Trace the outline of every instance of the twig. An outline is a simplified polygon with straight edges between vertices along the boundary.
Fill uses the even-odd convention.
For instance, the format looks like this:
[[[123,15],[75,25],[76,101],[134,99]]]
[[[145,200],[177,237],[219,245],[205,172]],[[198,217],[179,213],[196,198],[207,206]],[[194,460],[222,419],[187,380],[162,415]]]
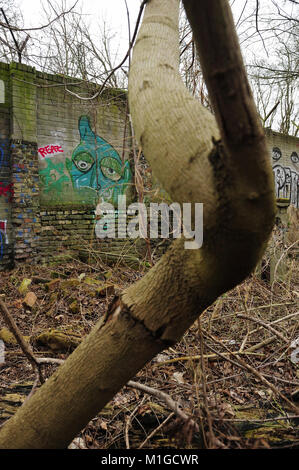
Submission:
[[[52,20],[48,23],[44,25],[38,27],[24,28],[19,28],[15,26],[9,26],[9,27],[5,24],[1,22],[0,21],[0,26],[4,27],[5,28],[10,29],[14,31],[32,31],[41,30],[46,28],[56,21],[62,17],[63,17],[69,13],[74,9],[77,4],[79,0],[76,0],[76,1],[72,7],[67,11],[63,12],[57,16]]]
[[[259,30],[258,21],[259,4],[259,0],[256,0],[256,30],[258,33],[260,37],[265,51],[268,57],[269,57],[269,55],[267,49],[266,49],[264,40]]]
[[[250,320],[261,325],[265,328],[269,330],[274,334],[280,339],[286,343],[289,344],[290,342],[287,338],[271,326],[263,321],[254,317],[248,316],[250,315],[238,314],[237,317],[245,319]]]
[[[247,352],[253,352],[263,347],[264,346],[269,344],[275,341],[276,340],[276,336],[270,336],[272,337],[268,338],[261,342],[257,344],[252,346],[245,351]]]
[[[247,312],[272,307],[270,308],[275,307],[285,306],[294,305],[297,303],[294,301],[292,302],[288,302],[272,304],[268,304],[250,308],[247,308]],[[240,313],[246,312],[246,310],[241,310],[236,312],[230,313],[225,315],[225,318],[227,318],[231,316],[235,316]],[[223,315],[219,315],[211,318],[210,321],[214,321],[216,320],[223,319]]]
[[[21,63],[21,52],[19,44],[13,32],[13,30],[9,23],[9,22],[3,9],[2,7],[1,10],[1,11],[3,15],[8,28],[12,36],[13,40],[15,44],[16,50],[18,55],[19,63]],[[28,36],[26,39],[26,43],[27,41]]]
[[[295,412],[297,415],[299,412],[299,408],[293,403],[283,394],[271,383],[261,374],[254,368],[248,364],[242,359],[238,357],[239,363],[245,367],[263,383],[271,389],[274,393],[274,394],[278,394]]]
[[[126,386],[137,389],[149,394],[161,400],[180,418],[185,422],[189,421],[194,430],[198,432],[199,429],[197,423],[194,422],[191,417],[185,414],[181,408],[179,407],[178,403],[173,400],[170,396],[161,390],[157,390],[153,388],[139,383],[134,381],[129,381]]]
[[[215,444],[215,434],[214,436],[212,421],[208,406],[207,393],[206,375],[204,359],[203,338],[201,326],[200,321],[200,317],[198,320],[198,328],[200,339],[200,345],[201,357],[200,361],[201,367],[202,389],[203,393],[203,401],[205,412],[207,417],[207,421],[209,430],[209,448],[213,448],[215,447],[214,442]]]
[[[229,358],[228,360],[238,367],[245,369],[250,372],[256,377],[263,383],[272,390],[275,395],[279,395],[295,412],[297,415],[299,412],[299,408],[295,405],[271,383],[259,372],[254,368],[248,364],[242,359],[238,355],[237,357],[238,362],[233,361]],[[216,343],[228,350],[226,346],[214,337],[206,333],[207,336]],[[217,353],[211,346],[205,345],[210,349]],[[222,356],[222,354],[218,352],[219,355]]]
[[[137,410],[142,406],[144,402],[146,397],[143,397],[142,401],[139,403],[137,405],[130,414],[130,415],[125,417],[125,435],[126,449],[130,449],[129,438],[129,430],[131,423],[132,419],[134,416]]]
[[[299,240],[297,240],[289,246],[283,252],[277,262],[274,270],[273,277],[273,281],[271,290],[272,290],[275,280],[278,267],[282,259],[288,252],[293,246],[299,243]]]
[[[276,109],[277,107],[280,103],[280,101],[278,101],[269,112],[263,120],[263,124],[265,125],[265,123],[270,116]]]
[[[62,359],[50,358],[36,358],[36,360],[38,363],[39,364],[52,364],[61,365],[66,361]]]
[[[269,324],[271,326],[277,323],[279,323],[286,320],[298,315],[299,315],[299,312],[295,312],[295,313],[290,314],[280,318],[274,321]],[[250,335],[262,329],[262,327],[259,327],[249,332]],[[252,349],[250,348],[249,348],[250,350]]]
[[[159,366],[173,363],[183,361],[201,360],[202,355],[195,355],[193,356],[184,356],[171,359],[161,362],[157,363],[157,366]],[[240,353],[239,351],[234,351],[227,353],[223,353],[223,359],[227,361],[227,356],[232,355],[251,355],[257,357],[264,357],[264,354],[256,353],[247,350]],[[210,360],[216,359],[218,358],[218,354],[217,352],[213,354],[204,354],[202,358]]]
[[[40,368],[38,360],[33,354],[33,352],[30,347],[25,341],[16,324],[13,318],[9,312],[5,303],[0,299],[0,310],[2,311],[2,315],[7,325],[14,336],[20,347],[25,355],[28,359],[32,366],[34,370],[37,369],[39,377],[41,383],[44,383],[44,381]]]
[[[299,415],[288,415],[286,416],[271,418],[256,419],[252,420],[235,418],[212,418],[216,421],[235,422],[257,423],[261,422],[262,423],[266,422],[270,422],[282,420],[289,420],[299,418]]]
[[[176,414],[173,412],[171,412],[167,418],[147,436],[147,437],[138,448],[139,449],[143,448],[152,437],[158,432],[162,429],[162,427]]]

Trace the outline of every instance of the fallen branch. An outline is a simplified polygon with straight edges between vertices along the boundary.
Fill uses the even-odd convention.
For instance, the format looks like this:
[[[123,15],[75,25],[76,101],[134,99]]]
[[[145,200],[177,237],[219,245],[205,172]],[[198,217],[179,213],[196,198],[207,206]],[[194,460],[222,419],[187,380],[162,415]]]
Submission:
[[[41,372],[40,367],[38,360],[34,355],[33,352],[28,344],[24,339],[15,322],[12,316],[8,310],[6,304],[0,299],[0,310],[2,311],[2,315],[8,327],[14,336],[17,342],[25,355],[28,359],[32,366],[34,370],[37,370],[40,382],[44,384],[44,380]]]
[[[232,361],[231,359],[227,358],[230,362],[237,366],[250,372],[256,377],[265,385],[271,389],[275,395],[279,395],[295,412],[297,415],[299,412],[299,408],[293,403],[283,394],[271,383],[259,372],[253,367],[247,363],[237,355],[236,357],[238,362]],[[206,333],[207,336],[216,343],[220,345],[229,351],[226,345],[222,343],[213,336]],[[216,351],[210,346],[206,345],[209,349],[223,357],[223,354]]]
[[[64,363],[66,361],[62,359],[50,358],[38,358],[36,359],[39,365],[40,364],[53,364],[60,365]]]
[[[265,328],[272,332],[274,334],[280,339],[289,345],[290,341],[283,335],[267,323],[266,323],[263,321],[254,317],[249,316],[249,315],[240,314],[236,317],[245,319],[250,320],[261,325]]]
[[[202,355],[196,355],[192,356],[184,356],[171,359],[161,362],[157,363],[158,366],[173,363],[184,361],[201,360]],[[223,356],[222,358],[223,360],[227,360],[227,356],[232,355],[249,355],[257,357],[265,357],[265,354],[255,353],[250,350],[251,351],[247,350],[242,352],[236,351],[228,353],[223,353],[224,358]],[[219,353],[216,353],[212,354],[204,354],[203,357],[205,359],[211,360],[219,359],[218,354]]]
[[[252,346],[246,350],[247,353],[254,352],[258,350],[264,346],[269,344],[275,341],[276,340],[276,336],[270,336],[272,337],[268,338],[261,342],[257,344]]]
[[[203,431],[203,436],[207,448],[215,448],[215,436],[213,430],[212,420],[208,404],[207,394],[206,373],[204,359],[204,347],[203,349],[204,342],[201,325],[200,318],[198,321],[198,327],[200,339],[200,346],[201,358],[200,362],[201,372],[202,385],[203,399],[203,404],[207,419],[208,427],[209,428],[208,437]],[[209,445],[206,444],[207,436],[209,439]]]
[[[199,431],[198,425],[192,419],[192,418],[185,414],[181,408],[179,407],[178,403],[173,400],[169,395],[164,392],[142,384],[130,380],[126,385],[126,386],[140,390],[157,398],[161,400],[180,418],[185,422],[189,422],[193,429],[197,432]]]
[[[295,312],[280,318],[274,321],[269,324],[271,326],[273,325],[289,319],[295,316],[299,315],[299,311]],[[263,327],[259,327],[255,329],[250,331],[248,334],[250,335],[261,330],[262,328]],[[285,305],[287,305],[286,303]]]
[[[152,437],[158,432],[162,429],[162,427],[176,414],[173,412],[171,412],[167,418],[156,428],[151,432],[138,448],[139,449],[143,448]]]
[[[137,411],[143,404],[145,400],[146,397],[143,397],[142,401],[139,403],[137,405],[130,414],[130,415],[125,417],[125,435],[126,449],[130,449],[129,438],[129,427],[130,429],[132,419]]]

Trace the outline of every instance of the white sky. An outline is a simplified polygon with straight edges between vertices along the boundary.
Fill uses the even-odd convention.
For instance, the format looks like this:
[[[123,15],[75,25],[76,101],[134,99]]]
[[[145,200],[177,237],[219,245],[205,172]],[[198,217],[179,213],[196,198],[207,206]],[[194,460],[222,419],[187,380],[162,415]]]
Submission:
[[[96,25],[104,21],[111,26],[111,31],[115,32],[120,43],[124,44],[124,50],[126,50],[128,42],[128,31],[127,14],[124,0],[80,0],[73,11],[81,12],[86,15],[90,22],[93,30],[96,31]],[[15,0],[15,3],[19,5],[24,19],[24,27],[33,27],[40,26],[45,23],[45,15],[41,5],[47,5],[46,0]],[[127,0],[127,4],[130,12],[131,28],[131,34],[132,34],[142,0]],[[233,13],[238,17],[239,12],[241,12],[246,0],[235,0],[233,7]],[[75,0],[64,0],[67,10],[75,3]],[[52,0],[53,4],[58,3],[60,4],[61,0]],[[270,0],[263,0],[264,3]],[[52,18],[55,18],[53,13]]]
[[[282,37],[281,32],[287,30],[287,20],[280,26],[281,18],[278,14],[278,8],[286,16],[290,15],[294,18],[298,17],[298,6],[293,2],[285,0],[259,0],[259,8],[258,25],[263,37],[263,43],[256,29],[256,0],[230,0],[235,21],[243,55],[246,65],[262,60],[270,64],[278,60],[275,51],[280,45],[278,41]],[[80,0],[74,10],[80,14],[86,15],[85,22],[90,22],[90,32],[95,44],[101,43],[97,40],[101,35],[104,20],[108,27],[110,36],[115,34],[109,45],[113,65],[117,65],[124,56],[128,49],[128,27],[125,0]],[[47,5],[47,0],[14,0],[15,5],[19,5],[24,21],[24,27],[38,27],[48,23],[42,7]],[[131,36],[133,32],[141,3],[141,0],[126,0],[130,12],[131,28]],[[46,46],[48,37],[42,45],[43,35],[28,31],[31,37],[29,42],[31,49],[39,45]],[[74,4],[76,0],[50,0],[55,5],[65,4],[64,10],[68,10]],[[275,89],[267,106],[273,106],[275,98]],[[19,36],[24,39],[27,33],[23,32]],[[276,28],[275,32],[279,33],[279,37],[273,33],[273,27]],[[54,19],[55,15],[52,11],[50,19]],[[38,62],[31,64],[39,68]],[[297,102],[295,95],[294,101]]]
[[[111,45],[114,53],[118,50],[120,59],[128,49],[128,29],[126,8],[124,0],[80,0],[74,10],[81,14],[81,11],[90,21],[91,31],[95,36],[98,31],[99,25],[103,25],[104,19],[109,27],[111,33],[115,33],[114,39]],[[241,21],[238,30],[239,35],[243,31],[242,36],[239,36],[241,43],[241,47],[246,46],[246,53],[243,49],[243,54],[246,54],[246,58],[253,57],[265,58],[266,54],[265,50],[267,48],[268,57],[271,56],[272,43],[270,30],[271,30],[272,21],[277,15],[277,10],[273,4],[273,0],[260,0],[259,5],[259,11],[264,13],[264,21],[268,17],[267,23],[259,23],[259,28],[267,30],[263,34],[266,46],[265,48],[256,32],[255,25],[255,16],[256,0],[232,0],[231,3],[235,21],[237,21],[245,5],[245,12],[242,17],[242,21],[253,13],[251,24],[251,29],[247,29],[249,24],[245,23],[245,31]],[[47,5],[47,0],[15,0],[15,3],[19,5],[24,18],[24,26],[28,27],[32,26],[36,27],[46,23],[45,15],[42,9],[42,5]],[[141,0],[127,0],[127,4],[130,12],[131,28],[132,35],[138,14]],[[277,3],[284,11],[285,8],[295,16],[295,4],[290,2],[286,5],[284,0],[278,0]],[[75,0],[51,0],[54,5],[64,3],[67,10],[75,3]],[[244,41],[247,37],[251,38],[254,34],[252,41]],[[52,11],[52,19],[56,15]]]
[[[73,11],[81,12],[86,15],[91,24],[93,32],[96,32],[97,24],[101,24],[104,20],[116,35],[116,39],[115,43],[120,46],[121,51],[127,52],[128,44],[128,26],[127,13],[124,0],[80,0]],[[42,4],[46,5],[48,3],[43,0],[15,0],[20,7],[24,18],[24,27],[39,26],[45,23],[45,16],[42,8]],[[127,4],[130,12],[131,28],[131,34],[133,33],[134,27],[138,14],[141,2],[140,0],[127,0]],[[75,3],[75,0],[64,0],[66,5],[67,10]],[[54,13],[52,17],[54,18]]]

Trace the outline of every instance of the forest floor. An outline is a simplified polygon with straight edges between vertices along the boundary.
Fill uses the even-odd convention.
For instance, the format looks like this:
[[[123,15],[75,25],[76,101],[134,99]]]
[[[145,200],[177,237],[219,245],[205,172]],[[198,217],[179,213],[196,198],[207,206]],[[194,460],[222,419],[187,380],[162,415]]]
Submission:
[[[94,418],[71,444],[72,448],[118,449],[137,448],[155,449],[242,448],[299,448],[298,426],[299,420],[299,364],[298,289],[299,279],[298,264],[293,258],[289,263],[285,280],[270,284],[253,274],[238,287],[222,296],[204,312],[176,346],[164,351],[147,364],[132,380],[151,388],[146,393],[133,386],[125,386],[102,411]],[[145,272],[119,266],[109,267],[99,262],[93,266],[77,261],[53,267],[21,266],[11,271],[1,273],[0,297],[13,317],[20,332],[30,344],[36,357],[49,357],[64,360],[104,314],[113,297],[142,276]],[[14,413],[31,391],[36,379],[30,363],[9,331],[0,312],[0,337],[5,343],[5,362],[0,363],[0,425]],[[49,377],[57,367],[54,363],[42,367],[44,377]],[[168,395],[173,401],[165,400],[160,391]]]

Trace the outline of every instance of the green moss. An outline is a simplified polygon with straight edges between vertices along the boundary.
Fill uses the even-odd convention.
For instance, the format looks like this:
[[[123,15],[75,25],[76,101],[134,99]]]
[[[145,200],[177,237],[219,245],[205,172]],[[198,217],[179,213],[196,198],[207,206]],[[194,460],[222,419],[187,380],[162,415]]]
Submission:
[[[18,344],[14,335],[5,327],[3,327],[0,331],[0,337],[6,345],[16,345]],[[27,342],[31,341],[30,340],[30,336],[23,336],[23,339]]]
[[[52,329],[43,332],[34,338],[34,342],[37,344],[41,344],[48,347],[54,351],[58,351],[67,352],[76,348],[80,343],[82,339],[79,333],[74,332],[68,332]]]

